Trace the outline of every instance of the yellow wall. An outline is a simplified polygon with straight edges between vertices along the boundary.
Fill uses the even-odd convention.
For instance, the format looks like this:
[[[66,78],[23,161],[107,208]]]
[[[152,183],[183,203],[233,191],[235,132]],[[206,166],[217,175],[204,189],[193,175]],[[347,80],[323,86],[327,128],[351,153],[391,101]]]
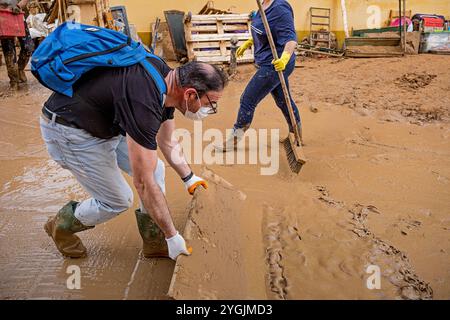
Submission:
[[[368,7],[372,5],[380,6],[381,12],[381,17],[382,23],[387,23],[391,9],[398,10],[398,0],[346,0],[347,8],[349,28],[360,29],[367,28],[367,20],[371,14],[367,12]],[[406,3],[407,10],[412,10],[412,14],[419,13],[438,14],[443,15],[450,19],[450,0],[407,0]],[[335,27],[339,30],[343,30],[342,15],[340,8],[340,1],[335,1],[337,6],[339,9],[335,17]]]
[[[150,29],[150,25],[158,16],[164,21],[164,16],[163,11],[175,9],[187,12],[190,11],[196,13],[203,7],[207,0],[110,0],[110,5],[125,5],[127,9],[128,17],[131,23],[135,24],[140,35],[143,38],[144,42],[148,42]],[[294,10],[296,28],[300,38],[308,34],[309,26],[309,9],[311,6],[318,7],[327,7],[332,9],[332,30],[336,32],[341,43],[344,35],[340,0],[289,0]],[[349,29],[362,29],[367,28],[367,21],[370,16],[367,12],[367,8],[372,5],[380,6],[381,12],[381,26],[385,26],[391,9],[398,10],[398,0],[346,0],[347,8]],[[407,9],[412,10],[413,13],[434,13],[443,15],[450,19],[450,0],[407,0]],[[255,9],[256,5],[255,0],[214,0],[215,7],[221,9],[226,9],[230,8],[234,11],[240,13],[245,13]]]

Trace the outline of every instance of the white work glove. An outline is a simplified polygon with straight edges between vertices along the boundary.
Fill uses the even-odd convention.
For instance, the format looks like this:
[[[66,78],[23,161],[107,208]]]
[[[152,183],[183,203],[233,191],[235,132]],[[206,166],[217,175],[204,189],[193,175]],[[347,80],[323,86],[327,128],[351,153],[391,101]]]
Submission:
[[[206,189],[208,188],[208,185],[206,181],[199,177],[194,174],[190,179],[185,182],[184,183],[185,186],[189,193],[189,194],[193,195],[197,187],[201,185],[202,186]]]
[[[185,239],[179,234],[178,230],[176,234],[176,235],[166,240],[168,247],[169,257],[174,260],[181,254],[187,255],[187,256],[191,254],[192,250],[192,248],[187,249]]]

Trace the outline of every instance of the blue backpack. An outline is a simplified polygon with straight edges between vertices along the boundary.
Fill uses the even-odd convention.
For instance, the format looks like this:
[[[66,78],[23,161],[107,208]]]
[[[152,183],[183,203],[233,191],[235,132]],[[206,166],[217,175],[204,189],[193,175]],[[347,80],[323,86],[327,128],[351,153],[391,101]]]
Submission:
[[[141,63],[154,80],[161,96],[161,102],[167,90],[164,79],[159,72],[146,58],[153,57],[162,60],[157,56],[146,51],[144,47],[124,34],[113,30],[71,22],[65,22],[52,32],[39,46],[32,56],[31,71],[41,84],[54,91],[70,97],[73,95],[73,85],[84,73],[96,67],[125,67]]]

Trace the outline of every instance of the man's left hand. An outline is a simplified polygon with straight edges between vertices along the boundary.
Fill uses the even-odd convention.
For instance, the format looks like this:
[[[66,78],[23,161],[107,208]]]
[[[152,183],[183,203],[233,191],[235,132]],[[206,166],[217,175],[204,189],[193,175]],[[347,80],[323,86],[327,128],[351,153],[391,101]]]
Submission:
[[[276,71],[284,71],[291,58],[291,54],[289,52],[285,51],[284,51],[282,55],[279,59],[271,61],[274,66]]]
[[[194,174],[188,181],[184,182],[185,186],[189,193],[189,194],[193,195],[197,187],[201,186],[205,188],[206,190],[208,187],[208,185],[206,181],[199,177]]]

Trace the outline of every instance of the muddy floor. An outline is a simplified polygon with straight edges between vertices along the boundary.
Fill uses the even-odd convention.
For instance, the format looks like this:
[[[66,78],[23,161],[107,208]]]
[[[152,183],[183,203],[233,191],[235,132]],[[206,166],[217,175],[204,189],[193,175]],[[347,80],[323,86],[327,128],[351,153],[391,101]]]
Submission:
[[[450,299],[450,57],[422,55],[403,58],[298,60],[298,66],[290,79],[294,99],[300,107],[304,129],[305,151],[308,161],[298,176],[291,174],[281,151],[278,173],[271,175],[261,175],[261,165],[207,165],[208,169],[223,177],[247,196],[239,216],[223,223],[238,224],[240,232],[233,247],[240,247],[241,266],[245,271],[246,297],[266,299]],[[38,118],[43,102],[50,93],[29,76],[30,84],[17,93],[9,93],[4,65],[0,71],[0,299],[81,298],[108,299],[157,299],[166,297],[175,263],[165,260],[144,260],[139,257],[140,239],[131,209],[115,219],[81,235],[90,255],[80,260],[64,260],[42,228],[43,223],[69,199],[82,199],[86,196],[73,178],[49,159],[40,137]],[[251,65],[240,68],[220,104],[220,113],[205,120],[203,127],[225,130],[233,125],[242,91],[254,71]],[[177,224],[182,227],[190,199],[173,170],[167,167],[167,198]],[[282,115],[269,96],[258,107],[253,126],[256,130],[281,128],[281,136],[287,131]],[[81,271],[81,290],[67,290],[67,266],[78,265]],[[381,272],[381,289],[367,289],[367,267],[377,265]],[[177,114],[177,126],[193,130],[193,125]],[[216,274],[226,280],[226,266],[217,266]],[[203,297],[233,296],[233,292],[225,293]],[[193,165],[194,171],[201,172],[203,165]],[[233,201],[224,195],[216,201]],[[224,210],[207,213],[225,215]]]

